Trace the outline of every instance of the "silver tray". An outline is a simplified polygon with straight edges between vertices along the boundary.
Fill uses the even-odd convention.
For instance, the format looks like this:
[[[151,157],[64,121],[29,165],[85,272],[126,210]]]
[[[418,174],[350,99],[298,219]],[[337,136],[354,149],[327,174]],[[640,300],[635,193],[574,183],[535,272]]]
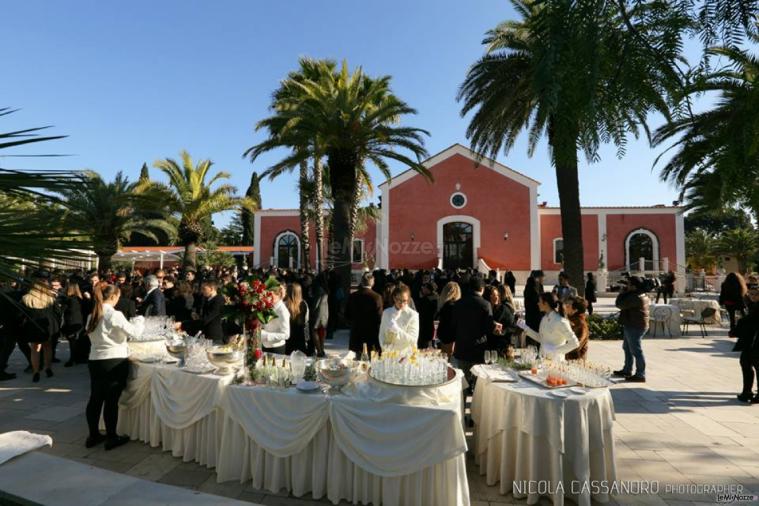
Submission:
[[[381,380],[376,378],[371,375],[371,366],[368,371],[368,377],[374,381],[381,384],[396,387],[406,388],[433,387],[437,387],[450,384],[456,379],[456,370],[449,365],[447,369],[447,377],[446,381],[440,383],[436,383],[416,385],[408,385],[393,383]]]
[[[540,378],[536,375],[532,375],[529,371],[525,372],[520,372],[519,376],[540,386],[546,389],[550,390],[554,390],[578,386],[576,382],[569,380],[566,385],[555,386],[551,386],[545,383],[545,380]]]

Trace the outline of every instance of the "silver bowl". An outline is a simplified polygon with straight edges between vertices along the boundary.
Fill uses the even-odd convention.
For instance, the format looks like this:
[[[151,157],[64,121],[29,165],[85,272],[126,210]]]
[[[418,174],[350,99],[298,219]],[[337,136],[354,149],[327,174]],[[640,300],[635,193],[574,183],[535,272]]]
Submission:
[[[353,368],[352,361],[336,359],[323,359],[316,362],[316,370],[320,379],[334,389],[338,390],[350,382],[353,375]]]
[[[207,351],[207,356],[210,363],[217,368],[216,369],[215,373],[219,375],[226,375],[234,373],[242,364],[243,358],[243,353],[238,350],[232,350],[227,347],[219,346],[215,346],[208,350]]]
[[[167,352],[173,357],[179,359],[181,367],[184,363],[185,356],[186,350],[186,343],[182,341],[175,341],[173,342],[166,342],[166,348]]]

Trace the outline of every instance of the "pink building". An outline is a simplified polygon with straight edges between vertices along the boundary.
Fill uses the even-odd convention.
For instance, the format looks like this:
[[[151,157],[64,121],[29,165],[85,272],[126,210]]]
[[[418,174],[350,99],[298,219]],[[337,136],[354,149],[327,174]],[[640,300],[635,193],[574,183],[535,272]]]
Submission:
[[[542,207],[537,201],[539,182],[504,165],[485,158],[478,166],[475,154],[462,145],[456,144],[424,161],[424,165],[431,171],[435,181],[430,182],[416,172],[409,170],[380,185],[381,193],[381,219],[362,232],[353,245],[354,270],[366,268],[403,268],[416,269],[468,267],[512,270],[520,283],[532,269],[542,269],[552,279],[561,270],[562,238],[559,208]],[[672,269],[684,274],[685,257],[684,244],[683,208],[660,205],[651,207],[592,207],[582,209],[585,270],[598,272],[626,270],[649,273]],[[299,220],[297,210],[264,210],[256,213],[255,264],[262,266],[274,265],[299,267],[302,263],[300,256]],[[312,264],[315,259],[315,248],[312,244]]]

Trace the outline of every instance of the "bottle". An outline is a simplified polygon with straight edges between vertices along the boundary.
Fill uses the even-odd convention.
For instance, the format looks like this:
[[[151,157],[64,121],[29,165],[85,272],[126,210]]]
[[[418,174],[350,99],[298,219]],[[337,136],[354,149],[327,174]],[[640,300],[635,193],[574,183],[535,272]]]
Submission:
[[[367,343],[363,343],[363,347],[362,352],[360,359],[361,362],[368,363],[369,361],[369,357],[367,349]]]

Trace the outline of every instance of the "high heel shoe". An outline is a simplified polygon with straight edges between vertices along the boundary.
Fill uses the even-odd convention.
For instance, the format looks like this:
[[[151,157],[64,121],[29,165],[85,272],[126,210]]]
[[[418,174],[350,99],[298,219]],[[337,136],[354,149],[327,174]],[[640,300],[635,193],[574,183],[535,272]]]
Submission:
[[[53,377],[54,375],[52,369],[46,369],[46,377],[49,378]]]
[[[41,373],[37,372],[33,374],[32,382],[34,383],[38,383],[40,380],[40,374]]]

